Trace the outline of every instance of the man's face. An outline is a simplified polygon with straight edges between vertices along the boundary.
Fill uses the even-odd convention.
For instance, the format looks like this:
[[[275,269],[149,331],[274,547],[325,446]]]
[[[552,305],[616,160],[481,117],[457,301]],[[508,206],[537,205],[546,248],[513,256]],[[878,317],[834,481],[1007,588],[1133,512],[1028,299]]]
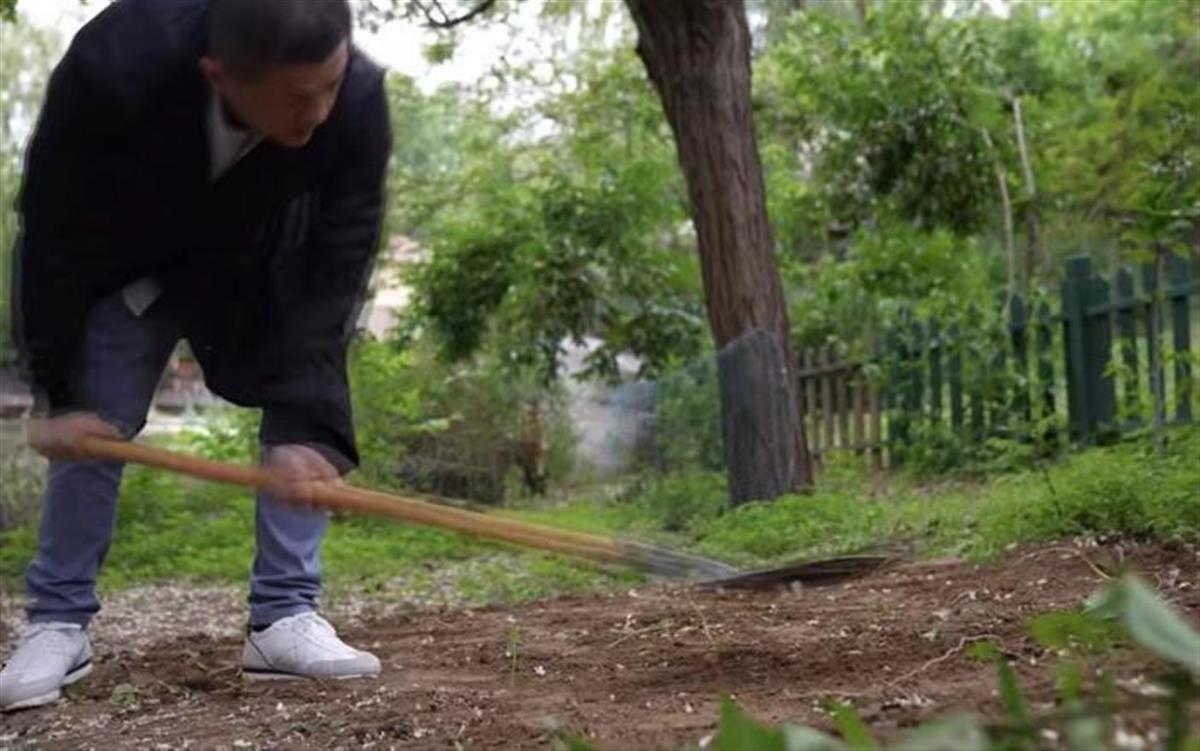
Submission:
[[[348,45],[343,41],[325,61],[309,64],[293,64],[273,66],[254,76],[240,76],[223,67],[219,61],[205,56],[201,61],[202,72],[233,114],[254,132],[283,146],[296,148],[306,144],[317,127],[327,119],[336,101],[348,62]]]

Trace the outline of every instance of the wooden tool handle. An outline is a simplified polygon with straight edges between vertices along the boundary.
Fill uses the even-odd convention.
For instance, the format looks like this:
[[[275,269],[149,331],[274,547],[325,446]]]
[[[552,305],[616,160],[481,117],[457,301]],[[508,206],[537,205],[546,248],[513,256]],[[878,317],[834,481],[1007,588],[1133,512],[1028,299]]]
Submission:
[[[259,467],[218,462],[190,456],[133,442],[91,437],[84,437],[81,442],[82,449],[91,457],[96,459],[129,462],[158,468],[210,481],[259,489],[267,489],[273,481],[271,474]]]
[[[436,527],[529,547],[585,557],[601,561],[633,563],[626,545],[603,537],[547,527],[507,518],[440,505],[417,499],[361,489],[335,482],[301,482],[290,485],[290,495],[297,501],[334,510],[368,514]],[[82,447],[92,458],[136,463],[216,482],[266,490],[279,487],[280,480],[262,468],[207,460],[130,442],[89,437],[82,440]]]

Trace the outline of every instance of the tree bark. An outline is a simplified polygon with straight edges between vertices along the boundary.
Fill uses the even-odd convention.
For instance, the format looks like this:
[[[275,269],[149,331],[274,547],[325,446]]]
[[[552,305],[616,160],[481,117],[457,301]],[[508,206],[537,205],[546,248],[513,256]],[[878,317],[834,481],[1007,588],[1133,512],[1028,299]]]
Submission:
[[[637,50],[658,93],[674,133],[678,156],[685,178],[698,241],[708,317],[717,348],[723,349],[742,335],[758,329],[770,333],[778,344],[785,370],[783,404],[797,405],[795,363],[786,304],[775,260],[766,210],[765,184],[755,136],[751,102],[750,38],[743,0],[626,0],[638,29]],[[773,436],[775,441],[786,441],[791,473],[773,465],[781,452],[739,450],[736,455],[753,466],[737,468],[741,472],[760,472],[765,476],[784,479],[758,491],[764,499],[812,488],[812,470],[797,406],[778,411],[752,411],[760,419],[771,419],[772,425],[758,424],[736,432]],[[722,411],[728,417],[749,414],[722,399]],[[722,394],[729,393],[729,384],[722,384]]]

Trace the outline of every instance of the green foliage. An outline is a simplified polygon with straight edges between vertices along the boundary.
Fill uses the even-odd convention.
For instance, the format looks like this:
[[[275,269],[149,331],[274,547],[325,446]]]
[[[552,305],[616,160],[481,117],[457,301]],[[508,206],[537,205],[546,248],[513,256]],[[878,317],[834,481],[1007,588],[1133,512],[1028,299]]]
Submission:
[[[527,455],[531,450],[540,455],[541,473],[556,472],[550,479],[561,479],[570,470],[574,436],[567,424],[561,395],[557,389],[543,386],[535,376],[525,376],[491,359],[472,364],[449,365],[438,360],[429,346],[418,344],[404,348],[394,344],[366,340],[356,343],[351,359],[350,380],[364,477],[369,483],[389,487],[406,487],[487,502],[498,502],[505,497],[505,474],[514,466],[532,459]]]
[[[1200,474],[1194,459],[1200,434],[1193,428],[1173,433],[1174,444],[1163,459],[1152,459],[1152,448],[1141,441],[1134,441],[1124,446],[1083,453],[1070,459],[1047,476],[1031,475],[1029,485],[1041,484],[1037,502],[1021,507],[1015,504],[994,507],[985,522],[984,534],[995,534],[1017,541],[1044,537],[1115,532],[1164,540],[1193,539],[1200,528],[1200,500],[1194,491]]]
[[[660,469],[670,471],[696,469],[717,471],[724,468],[724,450],[722,441],[718,375],[714,357],[708,357],[681,368],[671,370],[658,379],[656,386],[655,423],[656,452]]]
[[[895,746],[895,751],[930,751],[934,749],[952,749],[956,751],[985,751],[988,746],[988,740],[982,726],[982,721],[978,716],[970,714],[954,714],[926,722],[911,732]]]
[[[1039,47],[1052,74],[1067,85],[1051,88],[1043,96],[1046,117],[1066,127],[1047,129],[1045,159],[1040,168],[1066,211],[1086,213],[1093,226],[1082,228],[1092,236],[1108,230],[1124,230],[1130,250],[1146,252],[1153,243],[1177,244],[1195,224],[1200,202],[1200,93],[1191,82],[1200,60],[1200,9],[1194,4],[1158,0],[1142,3],[1059,4]]]
[[[760,112],[770,129],[806,145],[814,157],[812,200],[796,204],[802,210],[811,206],[826,232],[870,224],[879,208],[888,206],[925,228],[947,227],[962,235],[982,226],[994,194],[988,149],[973,116],[977,103],[979,43],[968,25],[943,19],[931,4],[888,3],[878,6],[863,24],[827,13],[797,13],[758,66]],[[791,164],[771,166],[803,171],[804,151],[780,152]],[[776,215],[786,215],[791,207],[783,206]]]
[[[985,13],[942,13],[929,3],[880,3],[862,20],[816,11],[794,14],[779,25],[757,71],[759,109],[769,135],[763,152],[770,172],[792,176],[778,181],[807,184],[773,196],[772,212],[793,249],[815,241],[822,250],[847,232],[871,224],[879,213],[895,211],[925,227],[945,226],[962,235],[983,228],[999,202],[993,172],[1020,175],[1011,100],[1020,97],[1032,169],[1041,198],[1038,207],[1052,243],[1076,248],[1077,241],[1127,229],[1134,245],[1180,237],[1195,223],[1197,197],[1196,148],[1200,93],[1189,83],[1200,61],[1200,13],[1194,4],[1158,1],[1142,3],[1027,2],[1015,6],[1004,20]],[[1006,177],[1014,197],[1028,187]]]
[[[16,0],[0,0],[0,366],[8,365],[17,359],[12,337],[11,307],[12,259],[18,231],[18,223],[15,207],[25,140],[35,120],[51,67],[63,45],[62,37],[54,31],[34,27],[16,15]]]
[[[849,705],[839,702],[833,702],[828,709],[838,730],[850,746],[853,751],[877,751],[878,745],[858,713]]]
[[[752,503],[739,506],[727,514],[717,523],[706,525],[699,547],[702,551],[741,562],[784,559],[799,554],[817,556],[865,547],[875,541],[885,518],[885,509],[882,504],[866,502],[856,496],[839,492],[819,493],[809,496],[786,496],[769,503]]]
[[[1041,645],[1049,649],[1093,654],[1108,651],[1121,644],[1121,633],[1119,627],[1112,621],[1096,618],[1086,610],[1078,609],[1050,612],[1034,617],[1029,624],[1030,633]],[[1078,675],[1064,676],[1065,683],[1078,683]]]
[[[572,529],[636,537],[696,551],[749,567],[856,551],[893,540],[936,554],[996,555],[1012,545],[1084,535],[1130,535],[1165,543],[1200,543],[1200,500],[1194,491],[1199,479],[1195,462],[1200,432],[1192,428],[1171,431],[1167,454],[1160,458],[1140,442],[1090,449],[1039,469],[1020,471],[985,482],[943,483],[930,490],[901,475],[880,486],[853,461],[826,468],[812,496],[787,496],[773,503],[753,503],[726,512],[724,480],[719,473],[682,473],[648,481],[629,496],[603,499],[583,497],[563,504],[513,511],[520,517]],[[116,541],[103,575],[111,587],[158,576],[240,582],[246,570],[252,537],[250,498],[242,491],[175,480],[150,471],[131,469],[122,493]],[[364,519],[337,519],[326,545],[326,559],[335,581],[383,581],[419,561],[461,560],[489,549],[445,533]],[[585,589],[605,581],[588,568],[550,558],[536,564],[526,557],[518,571],[502,558],[463,574],[473,597],[517,598],[551,591],[564,582],[571,589]],[[0,537],[0,577],[15,582],[36,548],[36,520],[32,518]],[[1078,615],[1059,614],[1033,626],[1034,633],[1048,645],[1076,640],[1079,650],[1107,648],[1111,635],[1078,629]]]
[[[30,523],[36,516],[45,482],[47,462],[25,446],[19,425],[11,421],[0,422],[0,513],[0,531],[11,528],[19,528]]]
[[[1033,274],[1051,282],[1063,255],[1085,246],[1102,256],[1161,243],[1174,248],[1196,222],[1196,90],[1189,79],[1196,66],[1199,16],[1194,3],[1017,3],[1003,19],[972,3],[951,11],[938,3],[873,3],[864,15],[824,2],[790,14],[783,3],[760,7],[770,22],[755,69],[758,140],[766,170],[769,207],[788,292],[794,336],[803,346],[835,342],[850,356],[870,352],[906,306],[920,319],[987,305],[1004,276],[998,179],[1005,182],[1019,226],[1029,208],[1039,218],[1044,258],[1034,257]],[[700,281],[671,137],[641,66],[629,51],[604,51],[587,43],[579,52],[535,67],[500,66],[497,88],[447,89],[424,96],[408,78],[392,80],[399,148],[393,179],[397,196],[390,226],[424,242],[431,254],[412,276],[419,304],[408,327],[413,336],[434,335],[448,359],[461,359],[490,347],[502,361],[554,378],[563,341],[596,336],[601,345],[589,363],[591,374],[612,376],[616,353],[637,353],[653,373],[698,353],[702,328]],[[533,85],[546,96],[531,106],[496,108],[492,97]],[[926,457],[930,465],[986,464],[990,457],[954,457],[944,441]],[[1019,99],[1034,185],[1026,183],[1013,117]],[[714,467],[712,452],[698,440],[680,451]],[[560,3],[544,15],[560,20],[572,11]]]
[[[441,530],[358,517],[335,516],[323,546],[326,583],[332,591],[380,589],[400,580],[407,596],[439,596],[447,588],[460,600],[471,602],[515,601],[562,592],[593,590],[615,581],[607,573],[577,562],[543,555],[508,552]],[[189,481],[158,471],[133,467],[127,471],[118,505],[118,518],[113,545],[100,579],[102,587],[119,588],[156,581],[238,584],[244,582],[252,562],[254,539],[254,505],[250,493],[242,489]],[[0,535],[0,578],[7,584],[16,582],[36,549],[36,522],[30,522]],[[430,576],[429,570],[446,569],[441,577]]]
[[[581,82],[542,102],[530,114],[553,133],[535,145],[511,136],[520,125],[521,112],[501,119],[462,101],[435,114],[445,125],[437,135],[454,149],[433,166],[407,159],[395,181],[421,196],[419,209],[405,211],[395,219],[396,228],[428,244],[431,255],[407,275],[416,293],[409,326],[414,335],[433,333],[446,359],[459,362],[487,347],[506,365],[539,373],[547,382],[557,377],[562,343],[596,336],[600,344],[586,362],[591,375],[615,377],[617,354],[639,355],[650,373],[674,358],[696,354],[702,329],[697,262],[676,230],[687,217],[671,141],[653,94],[633,53],[625,51],[583,54],[555,75]],[[435,100],[395,90],[401,116],[430,112]]]
[[[695,530],[713,522],[726,507],[727,497],[722,476],[715,472],[691,472],[672,474],[652,479],[640,494],[639,500],[654,518],[657,527],[668,532],[680,532]]]
[[[586,497],[548,510],[522,512],[540,521],[588,531],[637,533],[749,567],[857,551],[892,540],[919,547],[932,554],[965,554],[982,558],[1000,553],[1011,545],[1082,536],[1125,535],[1168,543],[1200,543],[1200,499],[1193,490],[1200,482],[1195,457],[1200,450],[1200,430],[1193,427],[1172,430],[1166,456],[1158,457],[1142,440],[1086,450],[1037,467],[1018,469],[990,479],[942,482],[929,489],[910,476],[889,474],[886,484],[873,479],[860,462],[848,458],[820,473],[815,493],[805,496],[786,496],[769,503],[751,503],[724,512],[724,478],[718,473],[685,472],[643,484],[625,498],[601,500]]]
[[[455,591],[469,602],[488,603],[509,603],[558,595],[592,591],[616,584],[628,585],[637,581],[637,577],[626,574],[612,575],[581,562],[531,553],[520,557],[518,566],[511,557],[486,559],[468,567],[452,581]]]
[[[1002,704],[1006,717],[1018,727],[1003,746],[1014,750],[1026,748],[1031,739],[1026,728],[1029,723],[1029,711],[1016,672],[1005,657],[999,656],[996,660],[999,690]]]
[[[552,746],[555,751],[599,751],[592,743],[581,737],[560,732],[553,737]]]
[[[1160,658],[1172,663],[1195,675],[1200,675],[1200,635],[1166,604],[1144,582],[1133,576],[1125,576],[1108,589],[1091,606],[1097,617],[1117,617],[1133,642]]]
[[[768,727],[752,719],[733,700],[725,699],[722,704],[717,731],[710,747],[713,751],[745,751],[750,748],[759,751],[841,751],[847,747],[837,740],[814,729],[787,724],[777,727]]]
[[[261,410],[234,408],[213,412],[205,418],[202,427],[186,431],[178,437],[183,450],[211,460],[242,463],[253,463],[257,461],[258,447],[258,433],[261,420]]]
[[[789,286],[794,289],[790,313],[794,339],[802,346],[819,346],[831,341],[846,343],[855,355],[869,354],[888,326],[900,323],[902,311],[922,319],[932,316],[946,317],[965,314],[969,306],[992,296],[994,274],[984,249],[976,242],[959,240],[944,230],[923,233],[905,222],[890,222],[876,230],[864,232],[839,261],[808,265],[792,264],[785,269]]]

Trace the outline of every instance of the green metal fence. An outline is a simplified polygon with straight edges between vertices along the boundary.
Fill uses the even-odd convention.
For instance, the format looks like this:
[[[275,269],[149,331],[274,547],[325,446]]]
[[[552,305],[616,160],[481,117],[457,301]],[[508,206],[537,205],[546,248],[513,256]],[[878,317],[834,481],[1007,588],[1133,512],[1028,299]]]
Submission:
[[[800,354],[800,394],[810,448],[819,460],[835,450],[870,454],[877,464],[895,464],[921,431],[936,430],[956,441],[976,442],[992,436],[1026,439],[1053,437],[1065,428],[1071,440],[1082,443],[1101,441],[1144,427],[1154,406],[1153,391],[1160,390],[1164,397],[1158,404],[1165,422],[1182,423],[1193,421],[1200,387],[1200,274],[1193,267],[1200,258],[1167,257],[1163,282],[1157,285],[1152,267],[1119,270],[1109,279],[1097,271],[1088,257],[1070,259],[1058,297],[1029,301],[1017,294],[1001,306],[1007,314],[987,324],[979,306],[959,320],[920,319],[910,314],[884,334],[879,354],[867,361],[839,361],[829,349],[807,350]],[[1156,288],[1161,300],[1157,341],[1152,336],[1152,298]],[[1160,368],[1151,368],[1153,341],[1161,342]]]

